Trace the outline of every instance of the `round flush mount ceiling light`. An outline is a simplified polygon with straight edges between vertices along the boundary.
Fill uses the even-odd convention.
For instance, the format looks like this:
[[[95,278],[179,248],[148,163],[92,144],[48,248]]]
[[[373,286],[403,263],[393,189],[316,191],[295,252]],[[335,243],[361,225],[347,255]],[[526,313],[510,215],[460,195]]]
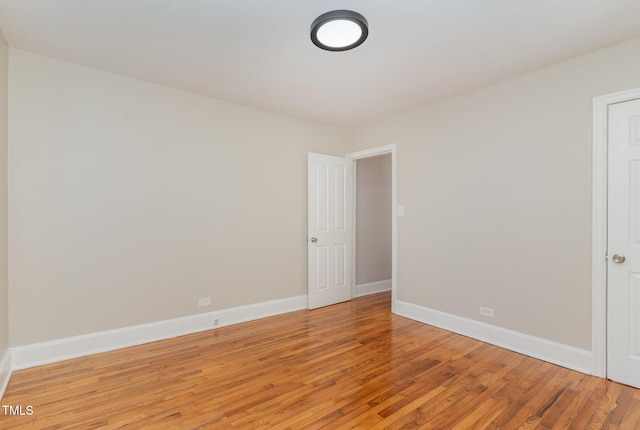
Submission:
[[[358,13],[347,10],[335,10],[323,14],[314,20],[311,26],[311,39],[315,45],[322,49],[330,51],[344,51],[352,49],[362,44],[366,39],[368,35],[368,24],[366,19]]]

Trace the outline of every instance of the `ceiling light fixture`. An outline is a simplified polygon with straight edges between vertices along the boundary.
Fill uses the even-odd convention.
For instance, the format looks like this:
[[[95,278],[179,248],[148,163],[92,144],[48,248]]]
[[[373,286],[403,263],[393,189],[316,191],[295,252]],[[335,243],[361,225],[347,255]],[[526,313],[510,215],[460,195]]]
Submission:
[[[362,44],[366,39],[368,35],[368,24],[366,19],[358,13],[347,10],[335,10],[323,14],[314,20],[311,26],[311,39],[315,45],[322,49],[330,51],[344,51],[352,49]]]

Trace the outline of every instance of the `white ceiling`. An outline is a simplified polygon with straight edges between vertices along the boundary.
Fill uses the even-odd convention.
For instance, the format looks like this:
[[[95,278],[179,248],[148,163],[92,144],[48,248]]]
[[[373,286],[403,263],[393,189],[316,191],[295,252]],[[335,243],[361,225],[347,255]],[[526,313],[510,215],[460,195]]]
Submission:
[[[10,46],[40,54],[176,87],[246,105],[329,123],[351,126],[371,121],[398,111],[485,85],[548,64],[640,35],[640,0],[160,0],[0,0],[0,26]],[[319,15],[332,9],[352,9],[364,15],[369,23],[369,38],[362,46],[348,52],[325,52],[314,46],[309,39],[310,24]]]

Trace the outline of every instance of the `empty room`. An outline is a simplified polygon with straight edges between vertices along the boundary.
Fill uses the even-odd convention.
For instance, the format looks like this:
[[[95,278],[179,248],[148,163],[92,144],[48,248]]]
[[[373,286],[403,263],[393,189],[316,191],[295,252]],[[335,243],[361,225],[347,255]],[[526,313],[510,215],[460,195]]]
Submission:
[[[640,146],[640,3],[636,0],[398,0],[0,0],[0,429],[411,429],[640,429],[640,193]]]

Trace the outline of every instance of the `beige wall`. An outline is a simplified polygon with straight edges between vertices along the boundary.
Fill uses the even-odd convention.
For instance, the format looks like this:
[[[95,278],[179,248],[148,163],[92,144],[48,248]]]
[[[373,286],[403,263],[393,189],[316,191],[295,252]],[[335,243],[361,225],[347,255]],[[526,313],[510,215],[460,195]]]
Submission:
[[[351,145],[344,129],[326,127],[15,50],[10,50],[9,250],[11,258],[9,318],[10,346],[21,345],[306,293],[306,152],[341,153],[393,143],[397,144],[398,203],[405,205],[405,215],[399,218],[398,299],[586,349],[591,341],[591,109],[593,96],[640,86],[640,39],[633,40],[559,63],[489,87],[415,109],[352,131]],[[479,305],[495,308],[495,320],[479,317]],[[197,308],[197,298],[211,296],[212,306]],[[0,281],[0,306],[6,307],[6,285]],[[0,218],[4,206],[0,189]]]
[[[356,214],[357,218],[356,227],[356,283],[359,285],[391,279],[391,154],[357,160],[357,193]]]
[[[397,181],[398,203],[405,206],[405,215],[399,218],[398,299],[422,306],[482,321],[588,350],[591,343],[591,193],[592,97],[640,86],[640,37],[614,46],[543,68],[492,86],[419,108],[355,130],[351,151],[391,143],[397,143]],[[495,319],[485,319],[478,314],[480,305],[495,309]]]
[[[0,361],[8,347],[8,338],[9,334],[8,321],[8,315],[9,311],[8,302],[8,269],[7,220],[7,167],[8,125],[8,48],[5,39],[0,31]]]
[[[15,346],[265,301],[306,294],[306,154],[310,151],[337,155],[346,153],[348,132],[237,105],[12,49],[10,53],[10,218],[10,346]],[[198,298],[211,296],[212,306],[197,308]]]

